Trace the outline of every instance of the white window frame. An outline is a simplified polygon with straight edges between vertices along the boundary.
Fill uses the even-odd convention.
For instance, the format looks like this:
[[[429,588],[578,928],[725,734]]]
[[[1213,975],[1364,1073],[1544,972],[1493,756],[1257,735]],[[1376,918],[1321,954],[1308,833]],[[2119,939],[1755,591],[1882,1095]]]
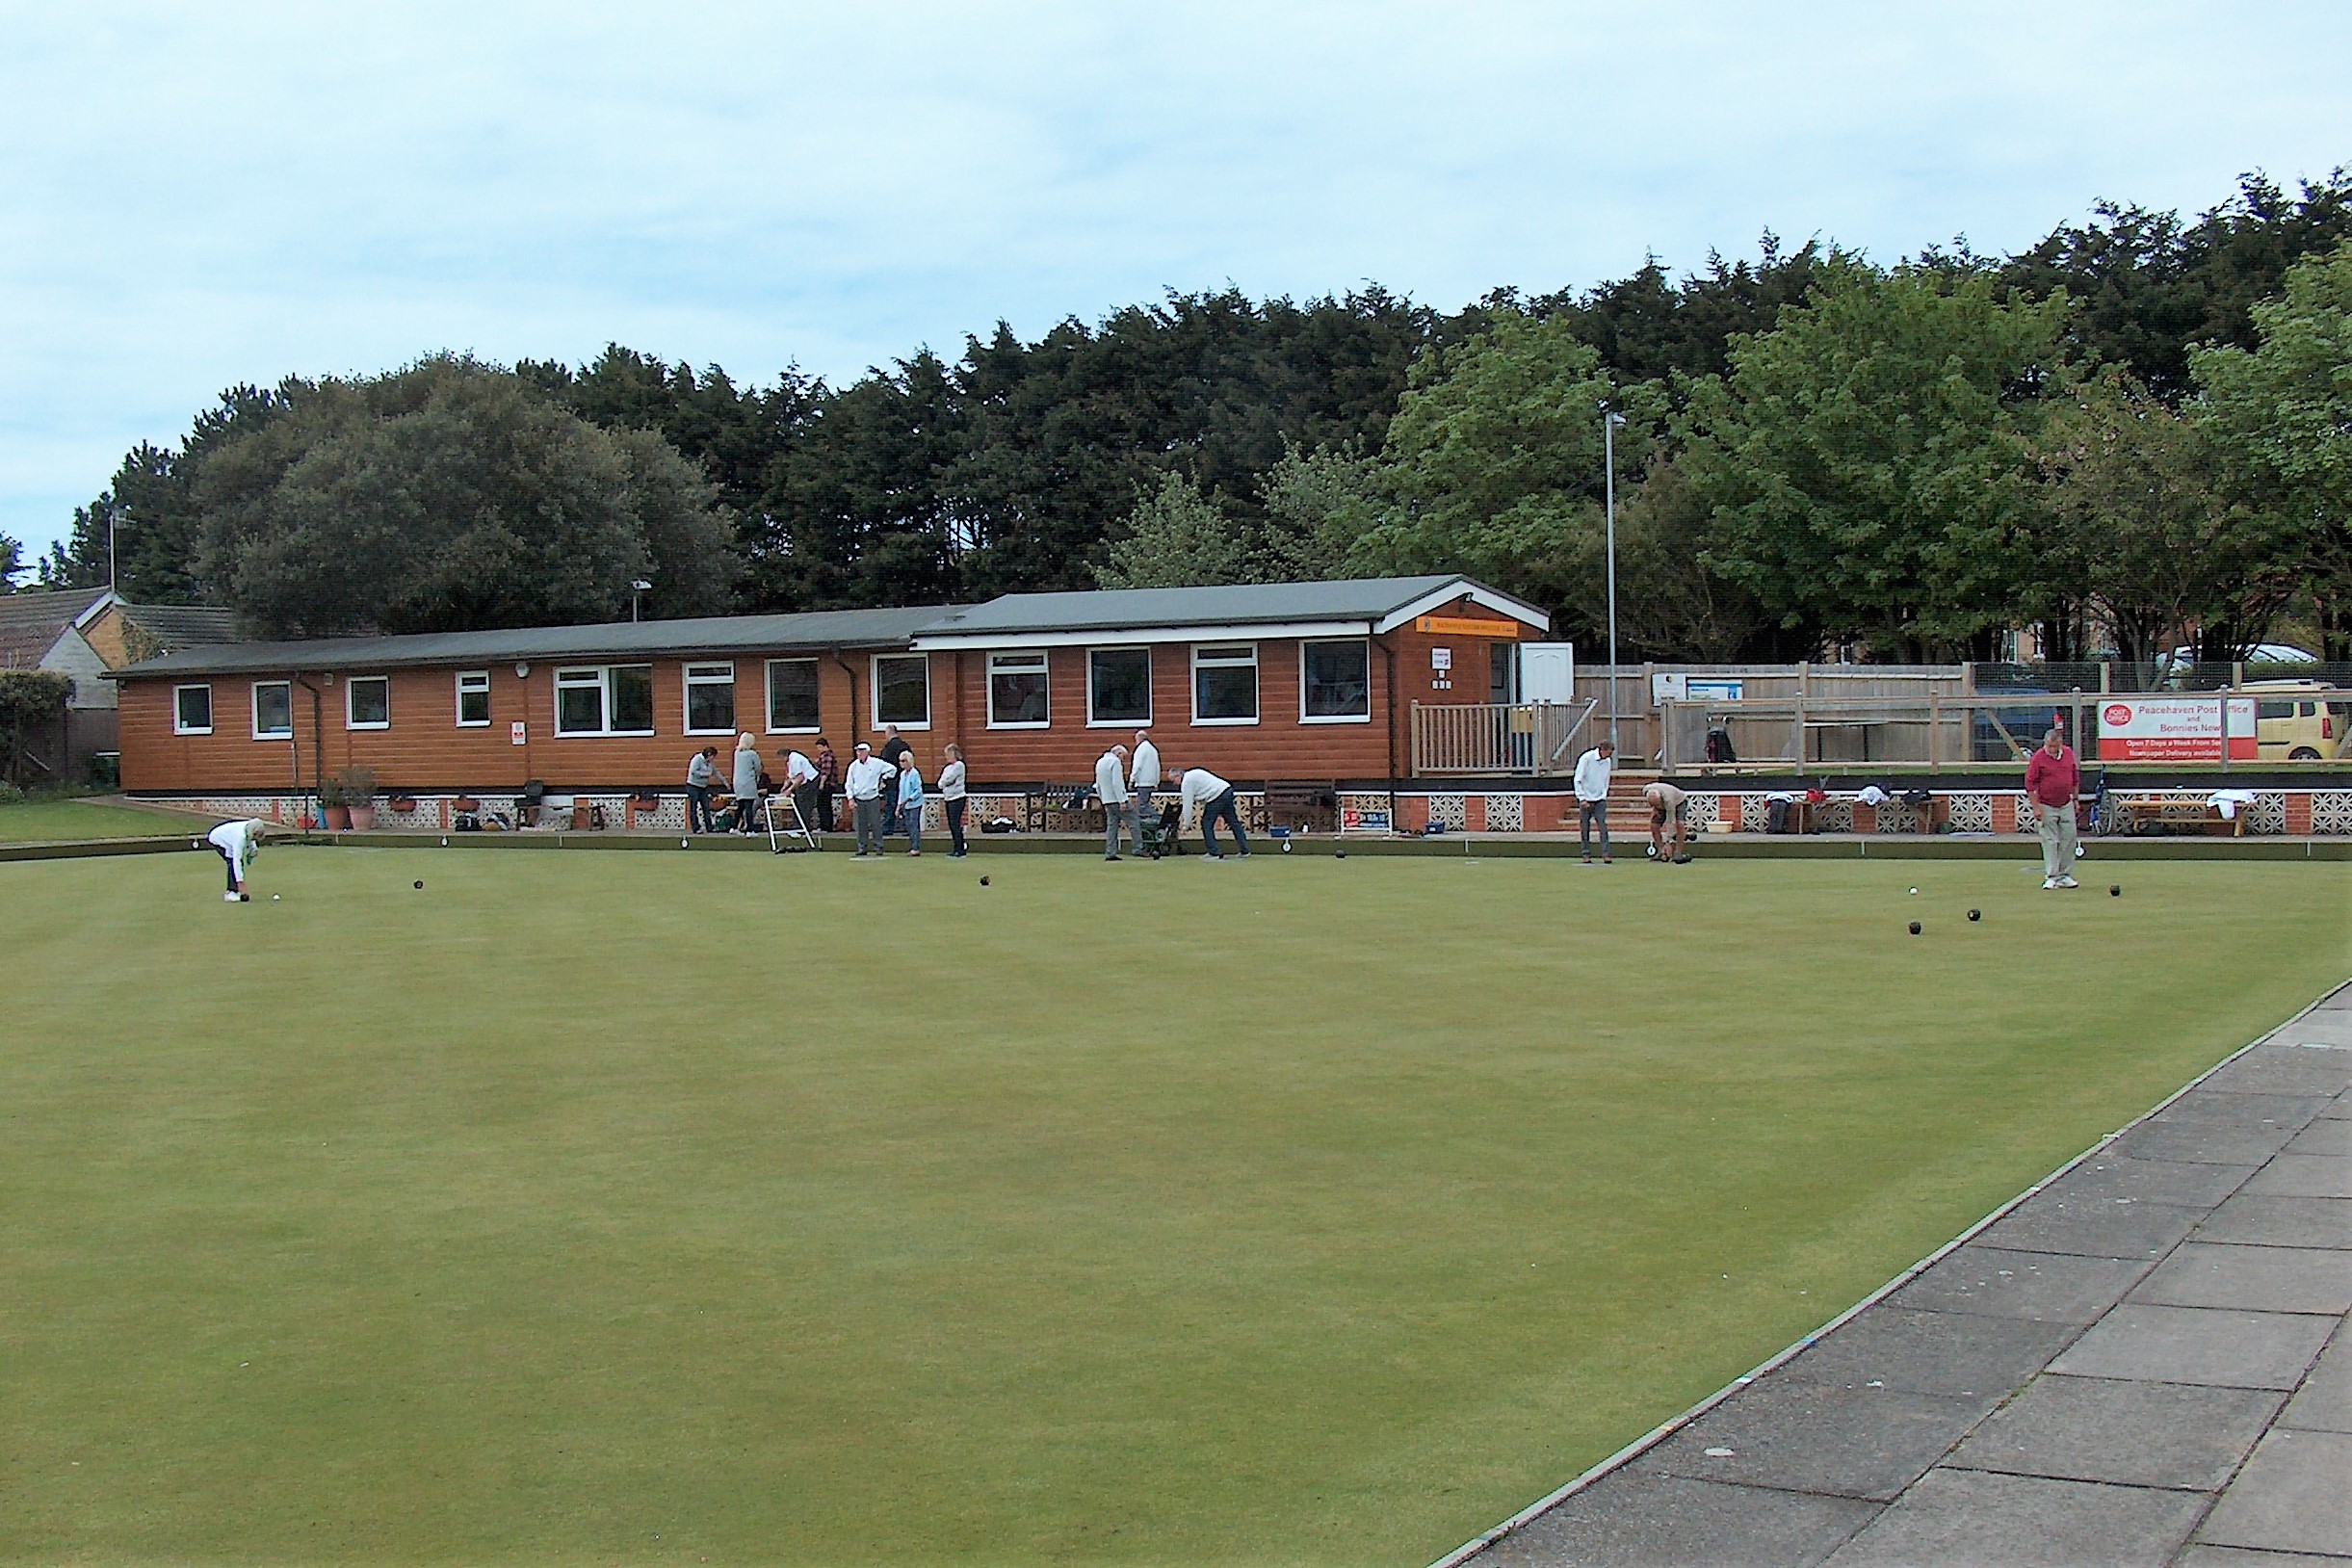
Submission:
[[[615,667],[651,667],[635,662],[626,666],[562,666],[554,670],[555,699],[551,726],[557,739],[579,739],[649,736],[658,733],[656,728],[622,730],[612,727],[614,710],[612,673]],[[584,690],[592,686],[598,693],[600,729],[565,729],[562,727],[562,693],[566,690]],[[565,679],[582,676],[593,677],[589,680]]]
[[[289,680],[268,681],[257,680],[250,683],[250,738],[258,742],[291,742],[294,735],[292,690],[293,683]],[[283,688],[287,693],[287,721],[284,731],[263,731],[259,724],[259,693],[266,687]]]
[[[211,683],[192,683],[184,685],[175,685],[173,689],[173,734],[187,736],[203,736],[213,734],[215,714]],[[181,699],[184,693],[202,690],[206,696],[206,722],[202,727],[187,726]]]
[[[927,731],[931,727],[930,717],[932,709],[929,676],[930,670],[929,655],[923,653],[873,654],[870,659],[869,687],[870,711],[873,732],[880,733],[893,724],[901,730]],[[882,686],[879,675],[879,666],[884,662],[894,660],[921,660],[925,669],[925,716],[921,721],[902,719],[886,720],[879,712],[879,696]]]
[[[1051,723],[1051,655],[1043,648],[992,652],[987,656],[985,692],[987,711],[986,727],[993,730],[1040,730],[1049,728]],[[994,683],[1002,665],[1007,674],[1035,674],[1045,678],[1047,717],[1040,720],[1001,719],[997,717]]]
[[[770,659],[765,662],[763,723],[765,733],[771,735],[814,735],[822,732],[822,675],[821,661],[813,657]],[[778,665],[808,665],[818,676],[817,689],[819,700],[818,719],[805,726],[777,726],[774,722],[774,674]]]
[[[1195,727],[1222,727],[1254,726],[1262,721],[1264,695],[1260,679],[1260,644],[1253,642],[1191,644],[1189,649],[1189,679],[1191,724]],[[1203,652],[1238,654],[1241,649],[1247,649],[1247,664],[1252,675],[1253,696],[1253,715],[1247,718],[1203,718],[1200,713],[1198,679]],[[1240,667],[1244,662],[1239,657],[1211,659],[1211,667]]]
[[[344,683],[346,701],[346,731],[368,731],[384,730],[390,727],[390,699],[388,675],[358,675],[346,677]],[[356,685],[370,681],[381,682],[384,690],[384,719],[378,721],[359,721],[353,716]]]
[[[457,727],[488,727],[492,721],[490,707],[491,680],[489,670],[458,670],[455,676],[454,717]],[[469,719],[464,717],[466,695],[479,692],[483,697],[483,717],[479,719]]]
[[[1301,640],[1298,646],[1299,693],[1299,723],[1304,724],[1369,724],[1371,720],[1372,694],[1370,642],[1368,639],[1320,639]],[[1307,709],[1307,651],[1310,647],[1343,645],[1359,646],[1364,652],[1366,711],[1360,715],[1309,716]]]
[[[1156,698],[1153,687],[1156,676],[1152,656],[1152,644],[1138,643],[1086,648],[1085,676],[1088,728],[1143,728],[1152,724]],[[1145,661],[1145,711],[1141,718],[1099,718],[1094,711],[1095,684],[1093,680],[1093,658],[1099,653],[1140,653]]]
[[[733,735],[738,733],[735,722],[742,716],[732,711],[732,699],[736,686],[736,665],[732,662],[714,662],[683,663],[681,668],[682,724],[689,724],[682,732],[688,736]],[[698,686],[715,686],[723,684],[729,689],[731,699],[731,722],[724,728],[691,728],[693,689]],[[723,682],[716,672],[725,671]]]

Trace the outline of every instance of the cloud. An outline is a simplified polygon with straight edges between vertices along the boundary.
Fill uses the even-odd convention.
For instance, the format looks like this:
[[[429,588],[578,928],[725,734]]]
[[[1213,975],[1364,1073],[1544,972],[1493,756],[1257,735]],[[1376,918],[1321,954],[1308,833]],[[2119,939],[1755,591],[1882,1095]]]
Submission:
[[[1985,250],[2022,245],[2105,196],[2195,209],[2222,198],[2242,169],[2317,175],[2340,160],[2352,16],[2332,3],[2217,12],[2193,4],[1820,6],[1766,12],[1736,4],[1016,5],[981,2],[888,7],[536,5],[8,7],[0,118],[0,529],[45,545],[136,439],[170,441],[227,384],[389,366],[440,347],[578,361],[611,339],[764,380],[790,362],[839,379],[928,344],[950,353],[1003,316],[1024,333],[1175,289],[1236,283],[1255,294],[1340,292],[1370,278],[1449,307],[1504,282],[1543,290],[1623,274],[1654,251],[1676,269],[1750,247],[1761,229],[1831,235],[1888,258],[1964,231]]]

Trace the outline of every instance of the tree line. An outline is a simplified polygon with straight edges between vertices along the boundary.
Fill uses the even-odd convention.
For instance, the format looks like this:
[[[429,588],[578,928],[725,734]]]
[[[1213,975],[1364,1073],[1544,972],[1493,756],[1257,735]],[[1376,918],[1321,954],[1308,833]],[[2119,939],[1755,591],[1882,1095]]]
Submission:
[[[2346,370],[2352,361],[2352,176],[2341,171],[2290,192],[2256,175],[2197,219],[2110,204],[2012,257],[1979,257],[1961,241],[1888,267],[1817,240],[1670,277],[1659,264],[1583,292],[1495,294],[1446,313],[1376,288],[1306,301],[1183,293],[1023,340],[1003,324],[949,360],[927,350],[837,387],[793,369],[761,385],[614,346],[586,367],[433,355],[389,375],[233,388],[173,447],[139,446],[39,570],[54,587],[104,583],[111,527],[124,593],[145,601],[227,603],[277,635],[541,623],[626,614],[633,582],[655,615],[971,601],[1004,591],[1464,569],[1555,611],[1562,634],[1594,647],[1603,622],[1604,408],[1614,413],[1620,631],[1629,658],[1802,657],[1834,642],[1883,659],[1985,653],[2002,629],[2037,624],[2053,654],[2146,653],[2185,624],[2221,657],[2290,618],[2352,658]]]

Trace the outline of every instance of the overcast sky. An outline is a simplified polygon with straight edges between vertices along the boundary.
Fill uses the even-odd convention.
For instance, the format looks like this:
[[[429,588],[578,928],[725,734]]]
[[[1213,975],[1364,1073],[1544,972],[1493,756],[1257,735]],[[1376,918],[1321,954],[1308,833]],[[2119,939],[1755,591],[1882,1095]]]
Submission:
[[[1836,239],[1886,261],[1963,232],[1980,251],[2016,248],[2105,197],[2201,211],[2257,167],[2288,183],[2352,160],[2352,3],[1735,3],[1725,0],[1528,4],[908,4],[877,6],[530,4],[0,4],[0,531],[45,550],[139,439],[170,444],[226,385],[390,367],[439,348],[582,362],[610,340],[764,381],[791,362],[839,381],[928,344],[950,355],[1001,317],[1031,337],[1058,319],[1230,281],[1255,296],[1346,291],[1370,279],[1449,308],[1504,283],[1543,291],[1625,274],[1652,251],[1676,272],[1752,249],[1761,230]]]

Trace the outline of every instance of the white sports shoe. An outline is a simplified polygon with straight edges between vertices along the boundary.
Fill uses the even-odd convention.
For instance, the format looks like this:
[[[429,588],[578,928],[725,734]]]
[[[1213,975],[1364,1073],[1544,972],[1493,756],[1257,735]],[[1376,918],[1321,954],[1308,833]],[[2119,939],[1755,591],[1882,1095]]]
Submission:
[[[235,903],[241,902],[240,897],[236,892],[226,892],[224,895],[224,902]]]
[[[2061,885],[2057,878],[2046,878],[2043,884],[2044,890],[2056,890]]]
[[[2076,878],[2071,875],[2063,875],[2057,879],[2057,886],[2063,889],[2069,889],[2078,887],[2078,883]]]

